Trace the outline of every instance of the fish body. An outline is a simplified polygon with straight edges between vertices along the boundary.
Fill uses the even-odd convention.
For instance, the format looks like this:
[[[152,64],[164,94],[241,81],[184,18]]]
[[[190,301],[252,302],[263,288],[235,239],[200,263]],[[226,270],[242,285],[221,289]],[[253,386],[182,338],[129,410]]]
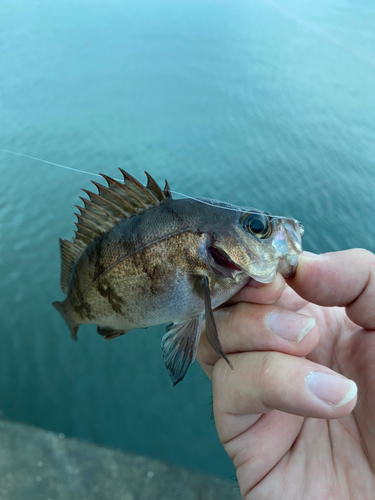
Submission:
[[[89,200],[83,199],[85,206],[81,207],[74,241],[60,240],[62,263],[61,286],[67,296],[64,301],[53,303],[67,321],[74,339],[80,324],[90,323],[98,325],[98,332],[106,338],[113,338],[136,328],[143,328],[168,322],[167,332],[162,341],[162,351],[169,374],[174,384],[182,379],[195,356],[200,334],[202,320],[205,315],[207,337],[215,351],[226,359],[221,347],[212,310],[229,299],[251,278],[266,283],[272,282],[278,270],[286,277],[293,274],[301,248],[302,226],[294,219],[273,216],[255,209],[239,207],[208,199],[172,199],[168,185],[162,190],[148,174],[148,186],[144,186],[124,172],[123,185],[104,175],[109,187],[96,184],[100,194],[88,192]]]

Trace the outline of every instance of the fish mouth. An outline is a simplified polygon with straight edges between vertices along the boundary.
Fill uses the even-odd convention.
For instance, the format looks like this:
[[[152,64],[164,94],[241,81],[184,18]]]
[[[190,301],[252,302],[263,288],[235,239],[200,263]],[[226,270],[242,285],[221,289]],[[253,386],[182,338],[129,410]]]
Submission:
[[[268,283],[272,282],[278,272],[286,279],[294,277],[298,262],[298,255],[292,255],[288,254],[274,262],[273,271],[265,273],[258,274],[254,272],[248,272],[233,261],[225,251],[214,246],[210,246],[208,249],[209,263],[214,273],[221,278],[230,278],[234,279],[239,273],[243,273],[257,281],[263,283]]]
[[[239,272],[246,272],[235,263],[232,260],[224,251],[213,246],[208,247],[208,253],[211,267],[215,274],[216,274],[220,277],[229,278],[233,278]]]
[[[298,263],[298,255],[286,255],[285,257],[279,260],[277,271],[286,279],[292,278],[295,274]]]
[[[258,275],[254,273],[249,273],[250,277],[257,281],[267,284],[273,281],[277,273],[279,273],[286,279],[292,278],[295,274],[297,268],[298,262],[298,255],[292,255],[288,254],[274,262],[272,267],[273,271],[264,275]]]

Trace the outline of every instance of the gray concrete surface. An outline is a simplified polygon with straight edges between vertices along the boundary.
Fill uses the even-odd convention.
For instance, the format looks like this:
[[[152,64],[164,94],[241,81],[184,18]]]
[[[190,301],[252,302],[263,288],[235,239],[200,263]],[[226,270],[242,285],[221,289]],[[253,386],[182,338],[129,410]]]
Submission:
[[[0,421],[0,500],[167,500],[239,500],[240,496],[236,482],[202,475],[182,468],[170,466],[146,457],[127,454],[117,450],[100,447],[91,443],[70,438],[41,429],[12,422]]]

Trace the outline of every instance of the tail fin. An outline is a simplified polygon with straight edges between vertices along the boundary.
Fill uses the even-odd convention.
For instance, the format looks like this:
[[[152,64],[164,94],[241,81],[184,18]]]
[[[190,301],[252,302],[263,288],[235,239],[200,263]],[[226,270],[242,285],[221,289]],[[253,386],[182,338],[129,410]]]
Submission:
[[[69,315],[65,302],[66,301],[62,302],[56,301],[51,304],[56,308],[57,312],[58,310],[66,322],[70,330],[71,335],[72,339],[76,341],[78,340],[77,335],[78,330],[80,325],[73,320]]]

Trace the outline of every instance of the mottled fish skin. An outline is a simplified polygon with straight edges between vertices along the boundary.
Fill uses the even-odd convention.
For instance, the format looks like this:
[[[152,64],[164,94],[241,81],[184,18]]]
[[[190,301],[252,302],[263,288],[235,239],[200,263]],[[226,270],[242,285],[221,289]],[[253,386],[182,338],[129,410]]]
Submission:
[[[190,199],[174,200],[169,196],[146,210],[141,209],[96,237],[81,251],[71,270],[65,302],[54,304],[69,324],[73,337],[80,325],[90,323],[98,325],[98,332],[106,338],[112,338],[133,329],[165,323],[173,323],[163,340],[163,353],[169,373],[174,383],[182,379],[190,363],[194,360],[203,314],[211,317],[211,311],[234,295],[251,277],[265,283],[272,282],[278,270],[285,276],[293,275],[301,249],[302,226],[292,218],[275,217],[251,208],[243,208],[207,199]],[[210,343],[224,357],[212,315],[212,333]]]
[[[244,273],[238,272],[236,277],[223,279],[218,277],[213,271],[211,267],[202,257],[205,249],[213,239],[209,236],[186,231],[145,247],[125,258],[120,254],[124,249],[123,245],[119,245],[107,243],[108,253],[105,244],[102,248],[104,261],[118,253],[118,263],[105,272],[98,271],[103,264],[92,266],[92,253],[84,253],[76,267],[72,282],[74,285],[67,299],[77,322],[102,324],[115,330],[125,330],[184,320],[203,311],[202,302],[194,292],[193,276],[206,275],[210,278],[210,285],[213,307],[221,304],[240,289],[250,278]],[[93,311],[91,319],[87,313],[88,310]]]

